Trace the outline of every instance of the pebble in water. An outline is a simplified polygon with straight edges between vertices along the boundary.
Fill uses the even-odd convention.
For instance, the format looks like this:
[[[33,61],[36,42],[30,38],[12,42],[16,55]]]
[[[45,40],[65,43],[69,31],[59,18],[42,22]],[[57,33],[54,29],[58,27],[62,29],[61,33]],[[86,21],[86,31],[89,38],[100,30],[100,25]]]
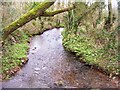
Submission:
[[[44,65],[42,69],[46,69],[46,67]]]
[[[35,47],[31,50],[34,50],[38,47]]]
[[[59,80],[61,81],[54,82],[54,85],[57,86],[63,86],[64,82],[63,84],[63,81]]]
[[[34,68],[35,71],[39,71],[41,69],[39,68]]]

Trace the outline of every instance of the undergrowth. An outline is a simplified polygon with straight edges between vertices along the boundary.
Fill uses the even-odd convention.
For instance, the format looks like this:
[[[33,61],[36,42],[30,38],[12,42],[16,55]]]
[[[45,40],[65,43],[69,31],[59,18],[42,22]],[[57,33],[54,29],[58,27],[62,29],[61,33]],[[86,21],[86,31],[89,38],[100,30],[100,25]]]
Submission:
[[[19,71],[21,66],[27,61],[27,52],[29,48],[28,46],[28,42],[29,38],[28,35],[27,35],[23,32],[19,30],[18,30],[14,32],[6,41],[3,47],[3,51],[2,62],[2,69],[1,71],[3,80],[4,79],[9,79],[13,74],[14,76],[15,72]]]
[[[90,65],[94,65],[103,69],[104,70],[111,72],[109,73],[118,74],[120,71],[120,70],[118,66],[118,55],[116,51],[117,51],[117,44],[107,43],[104,47],[98,48],[95,47],[95,43],[93,42],[92,38],[84,37],[83,35],[83,37],[79,35],[76,35],[72,33],[67,33],[66,35],[66,29],[62,34],[64,38],[63,39],[63,45],[65,48],[67,50],[71,52],[73,52],[77,55],[75,56],[78,56],[80,60],[85,62],[86,63]],[[115,46],[110,46],[113,45]]]
[[[104,27],[104,19],[99,20],[99,23],[95,22],[93,23],[96,23],[96,27],[93,27],[92,25],[92,21],[90,17],[91,14],[88,15],[88,17],[82,17],[79,15],[77,16],[74,10],[69,12],[68,13],[64,18],[65,18],[65,32],[64,30],[62,34],[63,36],[63,45],[65,48],[67,50],[76,54],[76,56],[80,57],[80,60],[90,65],[96,66],[100,68],[108,73],[116,75],[120,74],[120,69],[118,65],[118,56],[119,58],[118,51],[118,29],[116,23],[113,23],[113,27],[111,27],[111,30],[106,30]],[[81,18],[81,20],[79,20],[80,24],[75,24],[78,22],[74,22],[77,21],[79,18],[80,16]],[[94,17],[93,19],[95,19]],[[85,18],[87,19],[84,19]]]

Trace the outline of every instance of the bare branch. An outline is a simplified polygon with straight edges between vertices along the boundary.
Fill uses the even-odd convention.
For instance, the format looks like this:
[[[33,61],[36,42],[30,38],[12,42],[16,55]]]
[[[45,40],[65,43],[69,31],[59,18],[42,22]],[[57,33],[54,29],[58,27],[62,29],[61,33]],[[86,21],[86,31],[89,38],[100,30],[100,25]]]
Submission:
[[[68,7],[70,8],[66,8],[59,10],[58,10],[51,12],[46,11],[43,13],[44,14],[40,16],[47,16],[45,17],[49,16],[53,16],[57,14],[61,13],[74,9],[76,7]]]

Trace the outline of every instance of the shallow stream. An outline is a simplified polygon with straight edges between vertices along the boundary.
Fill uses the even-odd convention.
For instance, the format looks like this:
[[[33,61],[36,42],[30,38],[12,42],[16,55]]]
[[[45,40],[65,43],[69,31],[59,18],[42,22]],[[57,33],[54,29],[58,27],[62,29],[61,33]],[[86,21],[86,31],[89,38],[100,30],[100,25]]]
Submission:
[[[41,35],[33,36],[35,37],[31,38],[29,55],[28,56],[29,60],[25,66],[10,80],[5,82],[3,82],[3,88],[52,88],[56,87],[73,88],[77,87],[84,88],[108,88],[112,88],[117,87],[117,82],[116,84],[114,80],[107,78],[109,77],[100,72],[96,70],[90,68],[86,66],[82,63],[80,63],[74,55],[64,50],[63,46],[62,45],[62,38],[61,31],[63,31],[63,28],[59,28],[61,29],[53,29],[45,32]]]

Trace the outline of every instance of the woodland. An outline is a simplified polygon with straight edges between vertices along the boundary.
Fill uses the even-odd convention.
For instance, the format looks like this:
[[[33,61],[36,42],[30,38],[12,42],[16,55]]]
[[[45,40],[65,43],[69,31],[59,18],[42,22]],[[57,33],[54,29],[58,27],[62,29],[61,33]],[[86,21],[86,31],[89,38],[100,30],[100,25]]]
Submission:
[[[51,31],[56,28],[58,33],[60,28],[65,29],[61,33],[62,47],[64,48],[64,52],[70,53],[69,57],[76,56],[74,57],[78,59],[74,62],[79,62],[83,64],[88,68],[97,71],[93,73],[99,72],[105,75],[105,76],[111,80],[107,83],[112,83],[116,84],[112,87],[116,88],[119,86],[120,66],[119,67],[120,61],[120,55],[119,51],[120,46],[118,41],[120,37],[119,33],[120,29],[120,1],[115,0],[116,5],[113,4],[114,0],[106,0],[102,1],[98,0],[94,0],[90,1],[90,0],[83,1],[70,0],[66,3],[65,1],[59,0],[45,0],[41,2],[32,2],[28,1],[22,2],[17,2],[13,1],[7,2],[0,2],[0,14],[1,18],[0,29],[0,44],[1,48],[0,55],[1,59],[0,74],[1,82],[10,82],[8,81],[17,76],[15,75],[25,68],[30,68],[26,65],[33,60],[28,58],[32,55],[28,53],[32,50],[34,50],[38,47],[31,49],[30,43],[32,42],[33,38],[37,36],[41,36],[48,32],[48,36],[52,34]],[[55,56],[49,49],[45,50],[41,51],[36,52],[46,56],[42,61],[47,61],[47,56],[52,55],[51,57],[56,57],[55,61],[59,64],[60,60],[57,60],[57,55]],[[46,48],[46,44],[50,44],[45,42],[44,38],[42,42],[36,39],[36,42],[38,42],[41,48]],[[53,83],[57,86],[64,86],[65,83],[61,80],[60,81]],[[95,86],[99,88],[106,88],[107,86]],[[53,63],[51,58],[46,64]],[[84,88],[80,83],[77,87]],[[54,45],[55,43],[53,42],[53,49],[55,48]],[[90,77],[98,77],[97,76],[87,76]],[[50,43],[54,41],[52,38]],[[58,49],[57,53],[62,49]],[[95,85],[91,86],[94,89]],[[65,70],[68,70],[67,66]],[[67,77],[71,77],[69,74]],[[74,81],[73,77],[71,81]],[[107,81],[104,78],[103,81]],[[43,42],[45,45],[42,46]],[[46,54],[50,52],[51,54]],[[61,66],[60,68],[65,68]],[[53,65],[52,67],[54,67],[54,63]],[[8,84],[8,86],[12,83]],[[37,56],[38,55],[34,53]],[[77,66],[77,64],[74,65]],[[43,72],[38,72],[41,73]]]

